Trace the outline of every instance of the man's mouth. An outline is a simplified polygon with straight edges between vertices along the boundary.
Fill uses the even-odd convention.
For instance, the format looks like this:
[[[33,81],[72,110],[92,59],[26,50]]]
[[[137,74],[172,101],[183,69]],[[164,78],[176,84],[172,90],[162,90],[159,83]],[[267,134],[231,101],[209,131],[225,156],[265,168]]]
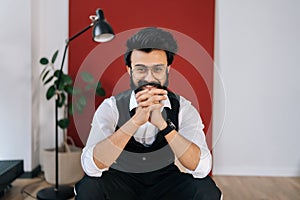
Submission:
[[[161,84],[160,83],[152,82],[146,82],[144,81],[139,83],[139,87],[136,89],[135,90],[135,94],[147,88],[148,89],[155,88],[162,89],[166,89],[166,87],[165,86],[161,86]]]

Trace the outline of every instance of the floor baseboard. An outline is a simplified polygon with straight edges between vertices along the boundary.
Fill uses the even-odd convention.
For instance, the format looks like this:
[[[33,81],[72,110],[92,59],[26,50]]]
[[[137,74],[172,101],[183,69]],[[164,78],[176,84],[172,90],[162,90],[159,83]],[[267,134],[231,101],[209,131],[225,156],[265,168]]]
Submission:
[[[34,178],[38,176],[41,172],[41,166],[39,165],[36,167],[31,171],[26,171],[18,178]]]

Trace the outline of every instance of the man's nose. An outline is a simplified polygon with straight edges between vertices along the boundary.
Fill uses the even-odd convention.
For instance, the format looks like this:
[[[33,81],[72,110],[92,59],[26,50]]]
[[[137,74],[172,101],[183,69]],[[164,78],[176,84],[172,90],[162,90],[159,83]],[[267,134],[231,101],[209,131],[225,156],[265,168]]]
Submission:
[[[153,75],[152,71],[150,70],[148,70],[148,72],[145,78],[145,81],[150,82],[152,82],[156,80],[154,76]]]

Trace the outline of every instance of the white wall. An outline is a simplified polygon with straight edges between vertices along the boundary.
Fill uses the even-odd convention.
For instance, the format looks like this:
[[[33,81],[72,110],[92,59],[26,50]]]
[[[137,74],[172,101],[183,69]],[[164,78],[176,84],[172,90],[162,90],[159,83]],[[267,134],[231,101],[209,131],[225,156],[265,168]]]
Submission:
[[[31,91],[31,34],[31,30],[29,27],[31,26],[30,11],[30,0],[18,1],[18,6],[15,1],[6,0],[2,0],[0,4],[0,22],[1,26],[0,39],[0,65],[1,69],[0,78],[0,92],[1,90],[0,107],[1,112],[0,119],[0,160],[5,159],[25,159],[25,169],[31,170],[36,163],[32,158],[32,145],[31,140],[32,136],[31,127]]]
[[[300,57],[300,0],[225,0],[216,0],[216,57],[217,68],[223,79],[225,89],[226,101],[225,109],[226,113],[223,130],[220,138],[214,148],[214,174],[233,175],[300,176],[300,125]],[[219,108],[224,102],[216,95],[215,102],[215,124],[222,124],[222,114]],[[216,84],[215,93],[222,94],[221,88]]]
[[[40,64],[39,61],[41,57],[48,57],[50,60],[55,50],[60,50],[54,66],[59,69],[61,63],[65,42],[65,40],[68,36],[68,0],[32,0],[32,31],[32,51],[33,53],[32,62],[34,74],[31,76],[35,78],[33,86],[39,92],[33,93],[33,97],[34,101],[33,104],[36,109],[33,115],[36,119],[34,122],[33,127],[38,136],[39,150],[37,157],[41,158],[43,149],[48,148],[53,148],[55,145],[55,118],[54,114],[55,108],[55,103],[54,99],[46,100],[45,95],[48,86],[44,87],[42,84],[39,76],[43,68]],[[62,132],[59,128],[59,141],[62,141]],[[63,71],[67,71],[67,55]],[[43,168],[43,159],[40,159],[40,163]]]
[[[33,20],[35,25],[34,30],[36,35],[33,40],[34,44],[33,47],[35,57],[33,60],[35,66],[38,70],[37,74],[39,75],[43,68],[39,63],[39,59],[42,57],[47,57],[50,59],[55,51],[59,49],[59,53],[55,63],[55,67],[59,68],[61,63],[63,51],[65,45],[65,41],[68,37],[68,0],[35,0],[34,4],[36,8],[34,12],[37,17]],[[54,115],[55,105],[54,99],[47,101],[45,95],[47,87],[42,86],[40,79],[38,83],[40,87],[40,104],[39,108],[40,124],[39,122],[40,130],[40,143],[41,149],[46,148],[50,148],[54,147],[55,137],[55,119]],[[64,71],[67,71],[67,64],[68,59],[66,56],[64,68]],[[61,132],[59,129],[60,136],[62,136]]]
[[[0,104],[0,160],[19,159],[24,160],[24,171],[31,171],[40,164],[39,153],[40,149],[54,147],[54,102],[45,101],[44,92],[44,87],[41,87],[39,76],[41,69],[39,63],[39,59],[43,56],[51,56],[56,49],[62,50],[64,46],[64,41],[68,34],[68,0],[25,0],[19,1],[1,0],[0,5],[0,22],[1,26],[0,37],[0,89],[1,93]],[[62,51],[57,59],[60,60]]]

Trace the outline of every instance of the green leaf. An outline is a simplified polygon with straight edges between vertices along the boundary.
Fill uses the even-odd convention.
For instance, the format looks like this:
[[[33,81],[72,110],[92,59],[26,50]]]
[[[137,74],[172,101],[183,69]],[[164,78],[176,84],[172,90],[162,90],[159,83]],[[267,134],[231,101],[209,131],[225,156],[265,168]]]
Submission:
[[[55,76],[52,76],[48,78],[44,83],[44,85],[45,85],[51,81],[54,77]]]
[[[62,91],[64,91],[65,85],[65,83],[63,79],[61,79],[58,87],[57,90]],[[58,83],[58,80],[57,79],[54,83],[56,87]]]
[[[55,94],[56,91],[54,85],[50,86],[52,87],[49,87],[46,93],[46,99],[48,100],[52,98]]]
[[[60,70],[59,69],[55,70],[54,75],[54,76],[58,78],[60,73]],[[62,70],[61,72],[61,76],[62,76],[66,75]]]
[[[46,58],[44,57],[40,59],[40,64],[45,65],[47,65],[49,62],[50,61]]]
[[[96,82],[92,83],[88,83],[85,87],[85,91],[87,91],[91,90],[95,91],[98,85],[98,83]]]
[[[86,106],[87,102],[87,101],[86,97],[82,95],[82,97],[81,95],[78,99],[78,103],[83,106]]]
[[[97,80],[96,84],[96,88],[101,88],[102,86],[99,80],[98,82]]]
[[[96,89],[96,94],[99,96],[105,96],[105,91],[101,86],[100,82],[99,81]]]
[[[80,113],[84,112],[83,111],[83,107],[84,108],[77,100],[75,110]]]
[[[74,108],[72,103],[69,103],[68,108],[68,113],[71,115],[73,115],[74,111]]]
[[[70,122],[71,121],[67,118],[62,118],[64,119],[60,119],[58,122],[58,126],[63,129],[67,128],[69,126]]]
[[[69,85],[73,83],[73,82],[72,78],[68,75],[64,74],[62,74],[61,80],[64,84],[65,85]]]
[[[72,78],[68,75],[67,75],[62,72],[61,73],[60,83],[58,89],[60,91],[64,90],[64,87],[67,85],[71,85],[73,82]],[[59,76],[60,72],[61,71],[57,70],[54,72],[54,76],[58,78],[57,79],[55,82],[55,85],[57,85],[57,83]]]
[[[62,105],[61,98],[60,94],[58,94],[57,97],[57,105],[60,109],[61,108],[63,104]]]
[[[82,90],[79,88],[73,88],[73,95],[78,95],[82,93]]]
[[[58,96],[58,107],[62,107],[66,102],[66,95],[64,93],[60,93]]]
[[[93,84],[89,84],[85,86],[85,91],[88,91],[95,88]]]
[[[92,83],[94,81],[94,77],[88,72],[82,72],[80,75],[83,80],[84,81],[88,83]]]
[[[49,73],[51,71],[49,70],[47,71],[46,72],[43,76],[42,79],[43,82]]]
[[[105,94],[106,94],[104,89],[102,88],[97,88],[96,90],[96,94],[99,96],[105,96]]]
[[[52,57],[51,62],[53,65],[57,57],[59,51],[57,50],[56,50]]]
[[[42,77],[45,72],[48,68],[47,66],[45,67],[44,68],[41,73],[40,75],[40,79]]]
[[[73,87],[70,85],[66,85],[64,88],[64,89],[68,94],[72,95],[73,93]]]
[[[83,112],[83,110],[87,103],[86,97],[82,95],[77,99],[77,100],[75,104],[76,105],[75,110],[76,112],[81,113]]]
[[[54,75],[54,76],[58,78],[59,76],[60,70],[55,70]],[[62,74],[64,73],[62,72],[61,72]]]
[[[58,87],[57,88],[58,83],[58,79],[54,81],[54,84],[58,91],[62,91],[64,87],[62,86],[64,86],[62,82],[60,80],[60,83]]]

